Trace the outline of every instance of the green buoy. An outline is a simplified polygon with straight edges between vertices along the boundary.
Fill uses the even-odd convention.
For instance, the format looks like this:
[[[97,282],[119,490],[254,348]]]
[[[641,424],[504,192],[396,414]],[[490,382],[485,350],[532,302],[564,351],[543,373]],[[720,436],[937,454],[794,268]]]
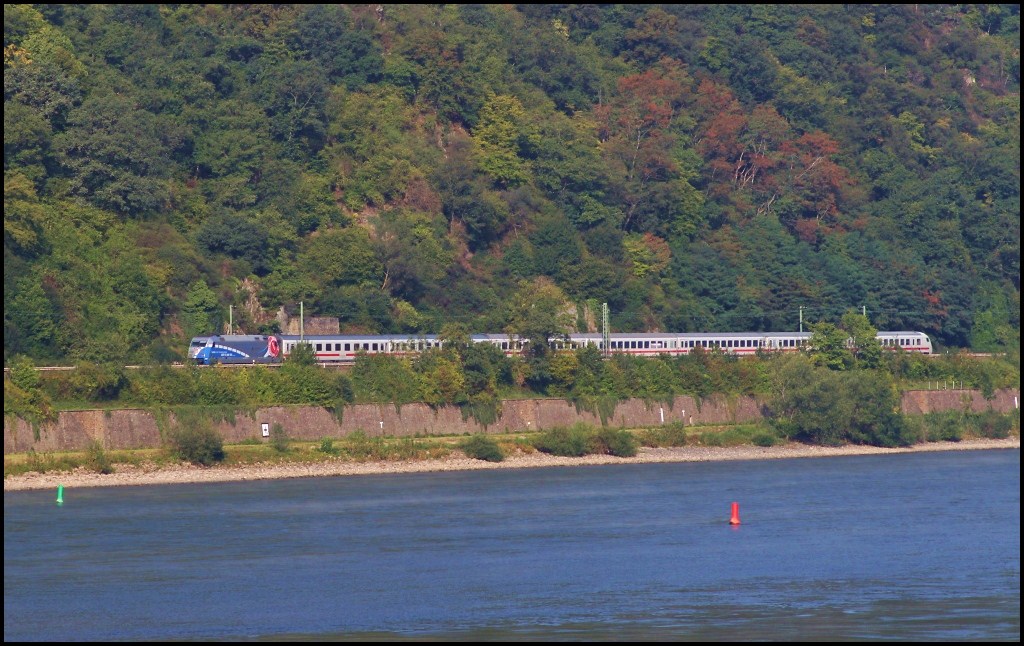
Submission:
[[[57,491],[57,496],[56,501],[58,505],[63,505],[63,492],[64,488],[63,485],[59,485]]]

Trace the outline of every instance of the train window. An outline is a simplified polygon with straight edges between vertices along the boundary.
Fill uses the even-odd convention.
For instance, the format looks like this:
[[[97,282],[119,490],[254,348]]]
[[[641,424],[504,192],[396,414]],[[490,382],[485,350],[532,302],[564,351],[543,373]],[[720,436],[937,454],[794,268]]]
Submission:
[[[650,348],[650,342],[648,341],[644,341],[643,344],[643,348],[648,349]]]
[[[322,344],[318,343],[314,345],[317,352],[322,351]]]

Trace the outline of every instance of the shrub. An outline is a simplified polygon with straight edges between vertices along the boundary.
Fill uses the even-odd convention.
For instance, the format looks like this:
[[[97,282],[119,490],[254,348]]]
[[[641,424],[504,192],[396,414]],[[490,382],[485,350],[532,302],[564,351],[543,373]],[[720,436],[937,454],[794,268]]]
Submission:
[[[751,441],[754,445],[764,447],[769,447],[781,442],[781,438],[768,431],[763,431],[755,434],[751,437]]]
[[[461,443],[460,447],[468,457],[493,462],[502,462],[505,456],[499,445],[491,438],[483,434],[476,434]]]
[[[194,464],[209,466],[224,459],[223,438],[213,428],[206,424],[192,424],[177,428],[169,438],[172,451],[179,458]]]
[[[332,438],[326,437],[322,439],[318,448],[319,451],[327,455],[335,455],[339,453],[339,449],[335,447]]]
[[[613,455],[619,457],[634,457],[638,451],[638,442],[631,433],[622,429],[603,428],[594,433],[591,439],[591,449],[593,453]]]
[[[85,463],[87,467],[96,472],[102,474],[110,474],[114,472],[114,468],[109,457],[105,451],[101,443],[97,440],[92,440],[86,450],[86,458]]]
[[[962,438],[962,421],[959,414],[955,413],[935,413],[927,416],[925,423],[927,431],[927,440],[931,442],[946,441],[959,442]]]
[[[590,426],[580,422],[575,424],[571,427],[555,427],[543,433],[533,441],[535,448],[542,452],[558,456],[579,457],[588,454],[590,450],[590,440],[593,430]]]
[[[993,439],[1003,439],[1009,436],[1009,434],[1014,424],[1013,419],[1008,415],[999,413],[995,411],[987,411],[977,416],[977,433],[984,438]]]
[[[680,421],[675,421],[662,426],[652,427],[644,430],[640,435],[640,441],[642,445],[652,447],[672,447],[685,446],[687,442],[687,436],[685,425]]]
[[[383,439],[379,437],[369,437],[364,431],[359,430],[347,437],[344,447],[347,454],[353,459],[358,461],[387,459],[388,455]]]
[[[280,423],[274,423],[271,428],[269,444],[277,451],[281,453],[285,453],[289,451],[290,447],[290,439],[287,435],[283,427]]]

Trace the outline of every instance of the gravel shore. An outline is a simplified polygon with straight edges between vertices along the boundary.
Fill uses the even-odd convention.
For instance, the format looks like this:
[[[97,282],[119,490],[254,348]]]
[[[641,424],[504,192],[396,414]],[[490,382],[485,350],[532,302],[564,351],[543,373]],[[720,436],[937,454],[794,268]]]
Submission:
[[[898,454],[932,451],[953,451],[995,449],[1020,449],[1019,436],[1001,440],[976,440],[919,444],[908,448],[892,449],[864,446],[823,447],[794,444],[771,447],[740,446],[723,448],[709,447],[641,448],[636,457],[622,458],[605,455],[592,455],[576,458],[560,457],[539,453],[512,455],[499,464],[467,458],[457,452],[444,459],[409,461],[353,462],[338,460],[304,463],[234,467],[218,466],[205,468],[184,464],[172,467],[145,468],[119,464],[115,473],[104,475],[80,469],[74,472],[37,474],[31,473],[4,478],[4,491],[48,489],[63,485],[67,488],[240,481],[308,477],[343,476],[488,469],[506,469],[615,464],[809,458],[834,456]]]

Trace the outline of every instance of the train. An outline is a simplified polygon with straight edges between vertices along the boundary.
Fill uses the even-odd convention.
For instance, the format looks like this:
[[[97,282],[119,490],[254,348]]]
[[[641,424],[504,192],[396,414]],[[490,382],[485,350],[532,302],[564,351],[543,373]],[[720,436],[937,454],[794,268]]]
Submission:
[[[225,364],[272,364],[282,362],[300,342],[310,345],[319,364],[352,364],[361,353],[412,356],[429,349],[442,347],[444,341],[437,335],[291,335],[277,334],[273,335],[209,335],[192,337],[187,357],[200,365]],[[551,339],[549,343],[556,350],[572,349],[590,345],[607,354],[622,354],[638,356],[686,355],[701,347],[705,351],[720,351],[732,355],[749,356],[761,351],[797,351],[807,346],[812,336],[810,332],[734,332],[730,333],[612,333],[607,336],[607,350],[605,336],[597,333],[576,333]],[[884,349],[924,354],[933,354],[932,341],[926,333],[913,331],[879,331],[876,338]],[[474,343],[490,343],[510,357],[522,354],[528,341],[509,334],[472,334],[469,339]]]

